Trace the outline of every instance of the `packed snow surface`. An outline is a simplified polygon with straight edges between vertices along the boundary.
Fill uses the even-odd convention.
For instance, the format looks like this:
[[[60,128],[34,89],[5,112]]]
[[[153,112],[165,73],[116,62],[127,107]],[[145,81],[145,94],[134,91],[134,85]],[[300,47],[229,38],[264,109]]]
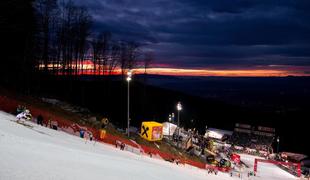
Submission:
[[[0,180],[78,180],[85,179],[92,180],[105,179],[112,180],[116,179],[123,180],[162,180],[166,179],[187,180],[204,180],[209,179],[222,180],[241,179],[236,176],[230,177],[230,175],[225,173],[220,173],[217,175],[209,174],[204,170],[199,169],[189,166],[178,165],[165,161],[159,159],[151,158],[147,156],[134,154],[130,152],[119,150],[112,146],[104,144],[91,142],[65,133],[60,131],[57,131],[28,122],[24,125],[16,123],[16,118],[9,114],[0,111]],[[259,172],[257,177],[250,177],[250,179],[262,179],[266,180],[277,179],[295,179],[293,176],[273,165],[261,164],[259,167]],[[248,171],[252,170],[255,156],[242,155],[241,159],[250,166],[250,169],[243,170],[242,179],[249,179],[246,175]]]

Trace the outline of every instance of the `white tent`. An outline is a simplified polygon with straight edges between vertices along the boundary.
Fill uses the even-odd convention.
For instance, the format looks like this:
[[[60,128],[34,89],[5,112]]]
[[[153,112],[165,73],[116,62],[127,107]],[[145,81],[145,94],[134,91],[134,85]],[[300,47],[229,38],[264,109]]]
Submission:
[[[208,137],[221,140],[225,134],[226,135],[230,136],[234,133],[231,131],[224,130],[213,128],[208,128],[205,134],[205,137]]]
[[[169,136],[173,135],[177,127],[178,126],[174,124],[169,122],[164,122],[163,124],[162,122],[163,128],[163,135],[165,136]]]

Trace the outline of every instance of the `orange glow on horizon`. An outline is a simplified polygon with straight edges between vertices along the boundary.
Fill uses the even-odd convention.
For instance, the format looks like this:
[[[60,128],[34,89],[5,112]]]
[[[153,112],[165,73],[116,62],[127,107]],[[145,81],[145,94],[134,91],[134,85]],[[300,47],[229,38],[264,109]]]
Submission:
[[[297,66],[275,65],[264,66],[254,67],[251,69],[195,69],[173,68],[165,67],[149,68],[146,70],[147,74],[159,75],[182,76],[209,76],[244,77],[275,77],[298,76],[310,76],[310,67],[306,66]],[[122,74],[122,70],[118,67],[110,71],[105,68],[97,66],[95,71],[93,61],[87,60],[82,63],[77,65],[79,70],[77,74],[80,75],[118,75]],[[133,70],[134,74],[145,74],[145,68],[137,68]],[[49,63],[48,68],[52,70],[54,65],[50,64]],[[56,64],[55,67],[58,68],[62,68],[61,64]],[[42,64],[38,67],[41,69],[45,66]],[[76,65],[72,64],[73,71]],[[60,72],[56,73],[59,75],[64,73]]]
[[[152,75],[157,75],[180,76],[206,76],[239,77],[275,77],[298,76],[310,76],[310,74],[306,74],[302,72],[291,71],[287,70],[274,70],[270,69],[265,70],[259,69],[234,70],[213,70],[203,69],[205,70],[197,69],[189,69],[167,68],[150,68],[148,69],[147,70],[147,74]],[[107,72],[103,73],[98,71],[94,72],[93,70],[87,70],[79,71],[78,75],[121,75],[122,73],[121,69],[120,68],[116,68],[116,69],[109,73]],[[145,70],[142,68],[135,68],[137,69],[133,69],[133,73],[136,74],[144,74]],[[63,73],[59,72],[58,74],[59,76]]]
[[[200,69],[188,69],[166,68],[150,68],[148,69],[147,70],[147,74],[165,75],[182,76],[217,76],[238,77],[275,77],[296,76],[309,76],[309,75],[302,72],[297,72],[285,70],[263,69],[256,69],[234,70],[222,70]],[[142,74],[144,73],[144,69],[136,69],[133,71],[137,74]]]

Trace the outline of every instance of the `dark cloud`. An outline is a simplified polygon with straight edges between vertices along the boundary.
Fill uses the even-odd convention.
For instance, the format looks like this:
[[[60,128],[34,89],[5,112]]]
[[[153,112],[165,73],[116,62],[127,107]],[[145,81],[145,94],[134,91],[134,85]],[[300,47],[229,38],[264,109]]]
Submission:
[[[116,38],[123,39],[135,40],[148,45],[146,48],[154,50],[158,63],[174,64],[175,66],[190,67],[205,67],[217,65],[228,66],[289,65],[310,66],[310,0],[304,0],[194,0],[196,1],[188,0],[115,0],[111,1],[107,0],[78,0],[77,2],[81,5],[87,6],[95,20],[94,27],[95,31],[111,31]]]

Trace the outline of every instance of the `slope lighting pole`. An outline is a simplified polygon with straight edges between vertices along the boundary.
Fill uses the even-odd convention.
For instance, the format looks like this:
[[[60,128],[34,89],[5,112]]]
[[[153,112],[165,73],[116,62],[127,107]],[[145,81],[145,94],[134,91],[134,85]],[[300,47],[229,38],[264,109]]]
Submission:
[[[171,123],[172,117],[171,116],[173,115],[169,114],[169,134],[168,138],[170,141],[170,139],[171,133],[170,135]]]
[[[132,71],[130,70],[129,69],[127,73],[127,77],[126,79],[128,83],[128,87],[127,96],[128,100],[126,101],[128,102],[127,107],[128,108],[127,111],[127,135],[129,138],[130,134],[130,129],[129,131],[130,123],[130,82],[132,79]]]
[[[278,135],[277,140],[277,152],[279,155],[279,147],[280,139]]]
[[[180,111],[182,110],[182,106],[180,102],[179,101],[177,105],[178,117],[178,135],[177,139],[178,137],[177,142],[177,147],[179,147],[179,142],[180,128]]]

